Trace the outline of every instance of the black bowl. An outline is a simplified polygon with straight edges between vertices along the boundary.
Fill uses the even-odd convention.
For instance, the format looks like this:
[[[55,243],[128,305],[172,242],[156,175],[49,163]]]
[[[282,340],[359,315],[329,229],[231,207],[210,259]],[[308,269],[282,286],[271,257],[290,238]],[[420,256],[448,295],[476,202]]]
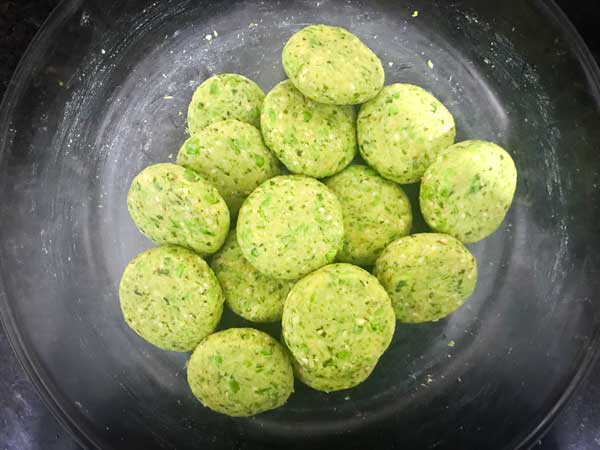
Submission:
[[[57,8],[26,54],[4,100],[0,117],[1,273],[0,308],[9,336],[22,363],[57,417],[88,448],[114,449],[343,448],[498,449],[525,447],[536,440],[581,379],[596,353],[600,320],[599,287],[600,73],[574,30],[552,1],[345,1],[327,0],[263,2],[68,0]],[[480,278],[475,294],[463,308],[438,324],[398,325],[393,344],[367,382],[355,389],[327,395],[296,384],[296,392],[283,408],[248,419],[231,419],[208,411],[193,398],[184,380],[187,355],[157,350],[139,339],[121,320],[116,288],[124,265],[137,253],[151,245],[136,230],[127,213],[125,198],[131,178],[147,164],[173,160],[185,136],[186,106],[197,83],[217,72],[239,72],[257,81],[266,91],[284,77],[279,58],[283,44],[294,31],[309,23],[337,24],[356,32],[383,60],[388,82],[414,82],[431,91],[447,105],[456,118],[459,139],[491,139],[510,150],[520,173],[515,201],[502,228],[491,237],[470,247],[478,258]]]

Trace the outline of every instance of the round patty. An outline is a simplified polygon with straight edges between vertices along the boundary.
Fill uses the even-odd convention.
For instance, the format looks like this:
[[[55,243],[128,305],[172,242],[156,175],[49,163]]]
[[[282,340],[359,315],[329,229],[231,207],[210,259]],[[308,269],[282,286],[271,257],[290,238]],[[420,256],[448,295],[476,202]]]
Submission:
[[[250,416],[282,406],[293,391],[293,373],[289,358],[281,344],[265,333],[251,328],[232,328],[211,335],[199,344],[189,360],[187,371],[188,382],[193,393],[203,405],[217,412],[236,417]]]
[[[304,379],[310,385],[310,379],[317,377],[335,381],[338,385],[348,387],[363,379],[368,375],[390,343],[395,329],[395,318],[391,302],[386,292],[376,278],[361,268],[348,264],[333,264],[322,268],[308,275],[297,282],[290,292],[285,302],[282,320],[282,333],[285,343],[299,366],[307,370],[311,374]]]
[[[337,261],[366,266],[372,265],[383,250],[390,242],[409,233],[412,222],[412,215],[411,206],[408,198],[400,186],[379,176],[373,169],[362,165],[352,165],[329,179],[325,183],[336,195],[341,204],[344,222],[344,244],[337,256]]]
[[[255,322],[270,322],[279,321],[282,315],[284,302],[294,281],[279,280],[264,275],[254,268],[244,257],[238,244],[235,230],[232,229],[224,245],[218,253],[213,256],[211,265],[224,292],[226,303],[232,311],[248,320]]]
[[[263,274],[274,278],[294,280],[332,261],[341,247],[344,233],[341,207],[335,195],[321,183],[312,178],[291,175],[272,178],[261,185],[249,196],[240,209],[237,227],[237,239],[244,257]]]
[[[420,87],[408,84],[393,84],[386,87],[372,100],[362,105],[358,116],[357,127],[359,150],[364,160],[384,177],[401,184],[406,184],[419,181],[426,169],[441,151],[454,143],[455,135],[455,126],[453,117],[443,104],[432,95]]]
[[[352,372],[347,373],[342,376],[336,376],[328,377],[323,375],[320,371],[307,368],[302,366],[292,358],[292,364],[295,376],[302,382],[313,389],[329,393],[354,387],[366,380],[375,369],[376,365],[361,367]]]
[[[474,256],[456,239],[448,235],[435,233],[424,233],[413,235],[396,240],[386,248],[376,263],[374,273],[389,294],[398,320],[402,322],[415,323],[436,321],[455,311],[473,292],[477,278],[477,266]]]
[[[223,310],[223,294],[215,276],[205,261],[199,256],[190,250],[175,246],[161,246],[145,251],[134,258],[125,269],[120,283],[119,292],[121,308],[126,322],[137,334],[152,344],[162,349],[177,351],[189,351],[194,349],[199,342],[216,328]]]
[[[262,132],[267,145],[292,173],[320,178],[334,174],[348,165],[355,156],[357,147],[355,124],[355,113],[352,107],[320,104],[305,97],[287,80],[274,87],[266,96],[261,119]]]
[[[264,98],[264,93],[256,83],[242,75],[234,74],[219,74],[211,77],[204,81],[195,91],[188,109],[188,130],[192,136],[212,123],[228,119],[234,119],[251,124],[256,127],[260,127],[260,115]]]
[[[345,105],[360,104],[374,97],[382,88],[384,81],[384,70],[380,60],[359,38],[343,28],[324,25],[311,25],[294,34],[285,45],[282,56],[283,67],[288,76],[302,93],[313,100],[326,104]]]
[[[161,163],[144,168],[133,180],[127,198],[128,209],[133,220],[142,233],[157,244],[174,244],[189,248],[201,254],[210,254],[218,250],[224,241],[229,229],[230,217],[227,205],[215,187],[194,171],[171,163]]]
[[[503,149],[495,144],[483,141],[465,141],[449,147],[429,168],[423,178],[420,193],[420,205],[424,218],[432,229],[449,234],[464,242],[475,242],[488,236],[499,228],[512,202],[516,187],[517,171],[511,156]]]
[[[216,187],[226,202],[233,217],[235,217],[244,199],[261,183],[279,174],[280,170],[279,162],[264,144],[259,130],[251,125],[237,120],[226,120],[211,124],[187,140],[181,148],[177,157],[177,164],[190,168],[202,175]]]

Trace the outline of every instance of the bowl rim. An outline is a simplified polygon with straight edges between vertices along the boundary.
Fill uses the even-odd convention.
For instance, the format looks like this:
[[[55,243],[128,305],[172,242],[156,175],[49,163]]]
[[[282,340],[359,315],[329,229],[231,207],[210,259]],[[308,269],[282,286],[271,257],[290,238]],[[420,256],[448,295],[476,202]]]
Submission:
[[[59,423],[79,445],[86,449],[107,450],[108,448],[93,438],[96,434],[92,429],[66,410],[56,395],[57,387],[48,382],[48,378],[43,376],[41,369],[32,356],[26,349],[23,336],[17,325],[9,303],[2,275],[2,261],[0,257],[0,322],[6,333],[8,341],[19,362],[44,404]],[[44,53],[45,43],[50,42],[54,33],[84,4],[85,0],[61,0],[44,22],[28,46],[17,66],[10,80],[0,106],[0,165],[4,159],[8,143],[8,120],[23,94],[24,81],[33,64]],[[591,89],[590,94],[600,109],[600,67],[580,34],[570,20],[554,0],[535,0],[535,6],[550,21],[554,22],[562,32],[565,42],[579,62]],[[593,366],[600,356],[600,328],[595,330],[587,350],[582,357],[577,371],[565,389],[540,422],[515,444],[514,450],[529,449],[551,428],[560,412],[587,377]]]

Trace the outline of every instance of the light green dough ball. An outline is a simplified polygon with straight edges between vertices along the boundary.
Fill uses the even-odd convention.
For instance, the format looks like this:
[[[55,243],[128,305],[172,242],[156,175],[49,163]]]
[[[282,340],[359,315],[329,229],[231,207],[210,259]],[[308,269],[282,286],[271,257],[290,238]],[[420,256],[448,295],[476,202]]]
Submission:
[[[258,128],[260,124],[260,115],[264,98],[264,93],[256,83],[242,75],[234,74],[219,74],[211,77],[204,81],[195,91],[188,109],[188,130],[192,136],[212,123],[229,119],[233,119],[248,123]]]
[[[324,386],[331,391],[336,386],[344,388],[352,386],[366,378],[390,343],[395,329],[395,316],[389,297],[376,278],[361,268],[348,264],[333,264],[322,268],[301,279],[291,290],[285,302],[282,320],[282,334],[286,345],[295,360],[307,373],[297,370],[304,381],[313,387]],[[317,377],[327,380],[327,386],[316,382]]]
[[[341,247],[344,233],[341,206],[334,194],[323,184],[312,178],[291,175],[272,178],[261,185],[248,197],[240,209],[237,226],[237,239],[244,257],[260,272],[270,277],[281,279],[294,280],[332,261]]]
[[[390,296],[397,318],[400,322],[415,323],[437,321],[458,309],[474,290],[477,278],[477,266],[474,256],[457,240],[449,235],[434,233],[422,233],[401,238],[390,244],[384,251],[377,261],[373,271]]]
[[[297,90],[290,81],[286,80],[273,88],[266,96],[261,117],[262,132],[267,145],[291,172],[318,178],[329,176],[339,171],[351,162],[355,155],[357,147],[355,123],[355,113],[352,107],[321,104],[308,99]]]
[[[366,266],[372,265],[383,250],[389,243],[409,233],[412,222],[412,215],[411,206],[408,198],[400,186],[379,176],[373,169],[362,165],[353,165],[327,180],[325,184],[335,193],[341,203],[344,222],[344,244],[337,256],[337,261]]]
[[[190,250],[175,246],[161,246],[146,251],[140,254],[130,262],[123,273],[119,288],[120,304],[126,323],[139,335],[152,344],[162,349],[176,351],[192,351],[202,339],[214,331],[220,319],[223,309],[223,294],[215,276],[205,261],[199,256]]]
[[[265,276],[253,267],[244,257],[237,241],[235,229],[229,235],[224,245],[218,253],[213,256],[211,265],[224,292],[226,303],[232,311],[248,320],[255,322],[268,322],[279,321],[282,315],[284,302],[290,289],[295,284],[291,281],[279,280]]]
[[[217,412],[236,417],[250,416],[282,406],[293,391],[293,372],[289,358],[281,344],[265,333],[249,328],[232,328],[211,335],[199,344],[189,360],[187,371],[188,382],[193,393],[203,405]]]
[[[285,45],[282,56],[284,70],[297,88],[306,96],[320,103],[340,105],[353,105],[362,103],[374,97],[382,88],[384,81],[384,70],[380,60],[359,38],[343,28],[324,25],[311,25],[294,34]]]
[[[420,205],[424,218],[432,229],[449,234],[464,242],[476,242],[492,234],[501,224],[512,202],[516,187],[517,171],[511,156],[502,148],[493,143],[475,140],[462,142],[450,147],[429,167],[423,178],[420,193]]]
[[[133,180],[127,196],[127,204],[130,215],[141,232],[154,242],[160,244],[173,244],[189,248],[201,254],[215,253],[221,247],[229,230],[230,216],[227,205],[215,187],[194,171],[171,163],[162,163],[146,167]]]
[[[354,387],[366,380],[373,371],[376,365],[361,367],[357,368],[354,372],[347,373],[342,376],[327,377],[320,374],[318,370],[312,370],[302,366],[292,358],[292,363],[295,376],[302,382],[313,389],[329,393]]]
[[[203,176],[215,186],[226,202],[233,217],[235,217],[244,199],[259,185],[268,179],[280,174],[280,167],[277,159],[264,144],[259,130],[251,125],[237,120],[226,120],[211,124],[187,140],[181,148],[177,157],[177,163],[194,170]]]
[[[453,117],[443,104],[432,95],[420,87],[408,84],[393,84],[386,87],[372,100],[361,106],[357,122],[357,128],[360,153],[367,163],[384,177],[401,184],[406,184],[419,181],[425,171],[441,151],[454,143],[455,135],[455,126]]]

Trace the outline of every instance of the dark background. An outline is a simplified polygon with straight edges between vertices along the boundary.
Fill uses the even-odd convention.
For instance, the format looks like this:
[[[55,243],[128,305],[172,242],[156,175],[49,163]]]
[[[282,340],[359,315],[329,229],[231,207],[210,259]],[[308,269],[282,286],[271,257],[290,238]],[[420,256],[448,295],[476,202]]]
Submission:
[[[58,424],[46,409],[15,358],[2,328],[0,326],[0,450],[74,450],[79,448]],[[551,430],[534,448],[538,450],[584,450],[600,448],[600,360],[592,370],[589,378],[559,416]],[[0,98],[10,83],[10,77],[29,42],[48,15],[57,4],[59,0],[0,0]],[[557,0],[582,35],[598,61],[600,61],[600,0]]]

